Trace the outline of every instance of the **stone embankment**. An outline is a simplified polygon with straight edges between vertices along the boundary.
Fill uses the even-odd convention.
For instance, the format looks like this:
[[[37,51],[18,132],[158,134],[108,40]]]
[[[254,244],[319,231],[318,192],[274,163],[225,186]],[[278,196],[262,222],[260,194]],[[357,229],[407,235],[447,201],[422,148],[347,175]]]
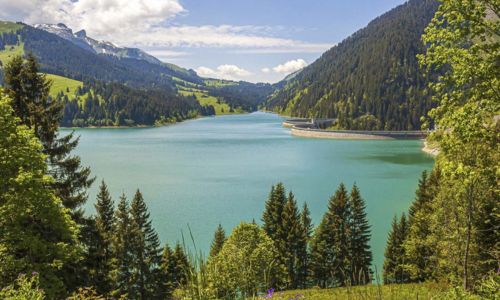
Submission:
[[[290,119],[283,122],[283,126],[291,128],[291,135],[310,138],[346,139],[371,140],[405,139],[423,139],[427,136],[428,132],[424,131],[375,131],[353,130],[327,130],[317,128],[322,127],[317,124],[318,120],[302,119]],[[331,119],[327,122],[334,122]]]

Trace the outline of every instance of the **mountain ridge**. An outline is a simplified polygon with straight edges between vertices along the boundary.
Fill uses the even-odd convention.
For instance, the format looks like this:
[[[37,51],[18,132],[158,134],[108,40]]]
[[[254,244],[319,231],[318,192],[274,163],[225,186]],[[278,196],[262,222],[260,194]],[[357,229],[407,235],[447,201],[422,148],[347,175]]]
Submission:
[[[324,53],[315,61],[293,77],[277,84],[279,88],[268,99],[265,106],[269,110],[296,117],[317,117],[338,119],[335,127],[343,129],[391,130],[415,130],[421,128],[421,119],[434,105],[427,87],[428,80],[420,69],[416,55],[423,53],[424,47],[420,38],[425,28],[432,18],[438,6],[438,2],[434,0],[410,0],[372,20],[369,24]]]

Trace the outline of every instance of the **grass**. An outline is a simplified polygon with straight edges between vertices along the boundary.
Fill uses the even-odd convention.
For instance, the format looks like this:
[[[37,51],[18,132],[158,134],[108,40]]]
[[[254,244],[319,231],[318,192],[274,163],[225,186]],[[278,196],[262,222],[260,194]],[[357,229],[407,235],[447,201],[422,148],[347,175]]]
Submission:
[[[0,60],[4,66],[5,66],[12,57],[18,55],[23,55],[24,53],[24,43],[20,43],[19,45],[9,45],[5,46],[5,50],[0,51]]]
[[[23,25],[21,24],[13,23],[15,22],[0,21],[0,33],[8,33],[15,32],[23,27]]]
[[[237,85],[237,83],[233,81],[224,80],[214,79],[205,79],[204,82],[206,86],[215,87],[220,87]]]
[[[426,283],[424,284],[404,284],[384,285],[380,286],[374,285],[325,289],[316,289],[296,290],[280,292],[275,292],[271,299],[277,299],[290,300],[288,299],[327,300],[333,299],[340,300],[348,300],[381,299],[387,300],[418,299],[430,299],[446,290],[445,287],[435,284]],[[260,297],[255,299],[264,299],[264,297]]]
[[[83,87],[83,82],[64,77],[56,75],[50,74],[46,74],[47,79],[52,80],[52,85],[50,91],[50,95],[55,98],[61,91],[70,98],[74,98],[74,96],[78,88],[79,87]]]
[[[186,88],[179,85],[179,94],[184,96],[188,96],[195,95],[198,102],[202,105],[212,105],[214,108],[217,115],[234,114],[243,113],[243,110],[239,108],[234,109],[234,112],[230,112],[230,106],[226,103],[222,101],[218,102],[216,97],[208,95],[207,92],[199,89],[191,88]]]

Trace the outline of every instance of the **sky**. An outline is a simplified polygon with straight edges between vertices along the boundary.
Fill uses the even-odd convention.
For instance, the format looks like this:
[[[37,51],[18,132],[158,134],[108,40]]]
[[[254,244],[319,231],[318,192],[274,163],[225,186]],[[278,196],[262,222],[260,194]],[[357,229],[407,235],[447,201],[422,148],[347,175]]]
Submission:
[[[28,24],[45,23],[64,23],[75,31],[85,29],[88,35],[96,39],[110,41],[121,46],[138,47],[164,61],[194,70],[201,76],[255,82],[276,82],[311,63],[327,50],[366,25],[373,19],[405,1],[403,0],[201,0],[0,0],[0,20],[21,21]]]

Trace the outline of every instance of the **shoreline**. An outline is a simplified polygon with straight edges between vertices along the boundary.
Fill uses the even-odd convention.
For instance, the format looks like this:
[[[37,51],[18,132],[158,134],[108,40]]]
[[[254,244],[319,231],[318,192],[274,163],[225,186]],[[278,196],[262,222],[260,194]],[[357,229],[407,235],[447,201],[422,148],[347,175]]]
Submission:
[[[236,115],[243,115],[252,113],[254,112],[245,112],[241,113],[224,114],[208,116],[200,116],[193,118],[183,120],[178,122],[172,123],[167,123],[159,125],[146,125],[124,126],[94,126],[96,125],[81,127],[74,127],[76,126],[69,127],[63,126],[59,126],[60,129],[68,129],[66,130],[74,129],[72,130],[81,129],[144,129],[155,128],[166,127],[176,125],[182,123],[213,117],[231,116]]]
[[[435,147],[430,146],[426,139],[428,132],[422,131],[374,131],[352,130],[328,130],[312,128],[309,119],[301,118],[297,118],[293,119],[287,119],[282,122],[282,126],[286,128],[290,128],[290,132],[292,136],[307,138],[329,139],[348,140],[386,140],[409,139],[419,139],[423,141],[423,147],[420,149],[427,154],[436,157],[439,153],[439,149]]]

